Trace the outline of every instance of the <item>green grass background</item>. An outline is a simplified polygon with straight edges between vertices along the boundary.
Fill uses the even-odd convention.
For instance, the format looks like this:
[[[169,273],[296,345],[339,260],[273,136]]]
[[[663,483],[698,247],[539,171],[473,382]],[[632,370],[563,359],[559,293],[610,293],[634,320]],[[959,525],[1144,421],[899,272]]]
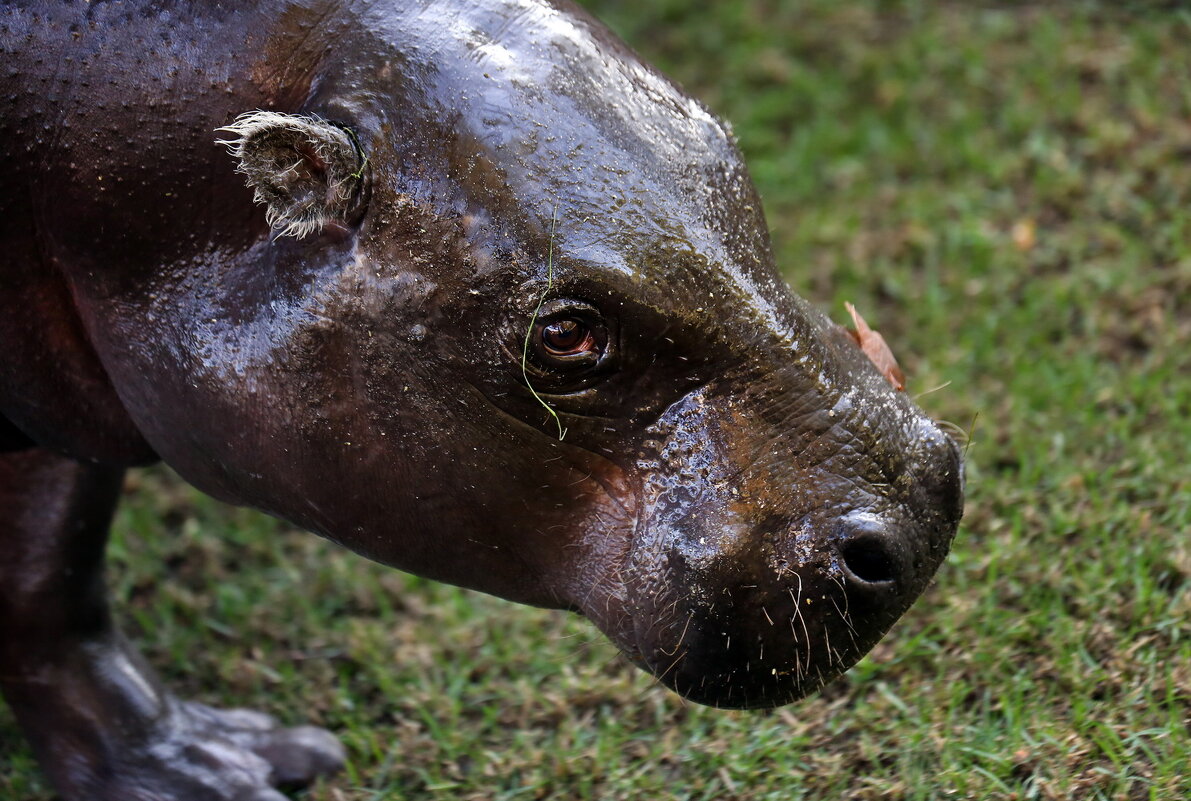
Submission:
[[[216,704],[261,707],[293,723],[312,721],[340,732],[351,752],[350,770],[299,797],[329,801],[372,799],[1162,799],[1191,799],[1191,55],[1191,16],[1167,5],[1081,3],[984,7],[962,2],[590,0],[585,5],[734,125],[764,199],[782,267],[794,287],[843,319],[842,301],[853,300],[898,352],[921,406],[969,430],[967,515],[953,552],[929,592],[871,655],[817,698],[769,713],[715,711],[686,704],[625,663],[591,626],[574,616],[526,608],[387,571],[269,519],[208,501],[160,470],[134,474],[117,523],[111,578],[129,631],[177,692]],[[6,711],[0,715],[0,799],[50,798]]]

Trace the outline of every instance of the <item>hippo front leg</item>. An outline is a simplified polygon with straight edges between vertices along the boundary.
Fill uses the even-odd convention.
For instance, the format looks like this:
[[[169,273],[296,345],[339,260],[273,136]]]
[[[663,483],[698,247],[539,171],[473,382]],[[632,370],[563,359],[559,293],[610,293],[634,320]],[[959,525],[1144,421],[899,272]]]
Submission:
[[[0,687],[57,791],[68,801],[248,801],[283,801],[276,785],[302,785],[343,765],[343,747],[327,732],[309,727],[285,729],[263,714],[241,710],[223,711],[178,700],[161,688],[156,677],[112,623],[102,575],[108,529],[121,484],[121,470],[77,463],[42,449],[0,454],[0,596]]]

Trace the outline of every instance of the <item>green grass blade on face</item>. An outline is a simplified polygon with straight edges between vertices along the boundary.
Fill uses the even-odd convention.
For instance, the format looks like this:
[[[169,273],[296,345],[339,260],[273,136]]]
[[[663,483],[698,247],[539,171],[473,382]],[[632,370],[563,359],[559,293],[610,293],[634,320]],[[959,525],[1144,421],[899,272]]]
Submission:
[[[523,378],[527,387],[533,396],[551,416],[556,424],[560,441],[564,439],[567,431],[563,426],[558,414],[539,394],[533,386],[529,378],[527,369],[528,351],[531,340],[541,308],[552,289],[553,283],[553,250],[557,221],[557,209],[553,209],[552,213],[548,246],[547,269],[547,285],[539,298],[528,327],[523,345],[523,351],[521,363]]]

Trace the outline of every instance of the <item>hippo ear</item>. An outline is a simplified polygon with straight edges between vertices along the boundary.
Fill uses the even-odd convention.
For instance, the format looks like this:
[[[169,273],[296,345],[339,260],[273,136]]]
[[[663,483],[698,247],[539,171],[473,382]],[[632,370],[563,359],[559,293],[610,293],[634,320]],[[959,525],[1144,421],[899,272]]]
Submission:
[[[254,200],[266,205],[266,219],[282,235],[301,237],[334,223],[347,224],[360,208],[364,185],[367,160],[353,131],[346,127],[317,117],[254,110],[241,115],[232,124],[216,130],[232,134],[233,139],[219,140],[239,162],[237,170],[247,176],[247,185],[255,190]]]

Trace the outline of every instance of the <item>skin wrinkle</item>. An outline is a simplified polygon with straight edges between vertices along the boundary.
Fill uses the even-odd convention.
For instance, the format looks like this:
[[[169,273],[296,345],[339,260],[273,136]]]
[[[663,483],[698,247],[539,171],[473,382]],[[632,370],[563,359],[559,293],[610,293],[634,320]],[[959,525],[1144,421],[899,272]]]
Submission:
[[[491,398],[481,389],[470,381],[464,380],[463,385],[470,389],[476,396],[484,399],[488,404],[492,413],[518,426],[527,425],[522,421],[492,402]],[[590,478],[600,486],[604,493],[604,497],[609,501],[626,517],[634,516],[624,501],[607,485],[602,477],[589,472],[582,480]],[[589,449],[582,449],[570,443],[560,443],[560,447],[574,447],[623,473],[623,468],[605,455]],[[638,496],[635,500],[635,505],[639,508],[641,504],[641,500]]]

